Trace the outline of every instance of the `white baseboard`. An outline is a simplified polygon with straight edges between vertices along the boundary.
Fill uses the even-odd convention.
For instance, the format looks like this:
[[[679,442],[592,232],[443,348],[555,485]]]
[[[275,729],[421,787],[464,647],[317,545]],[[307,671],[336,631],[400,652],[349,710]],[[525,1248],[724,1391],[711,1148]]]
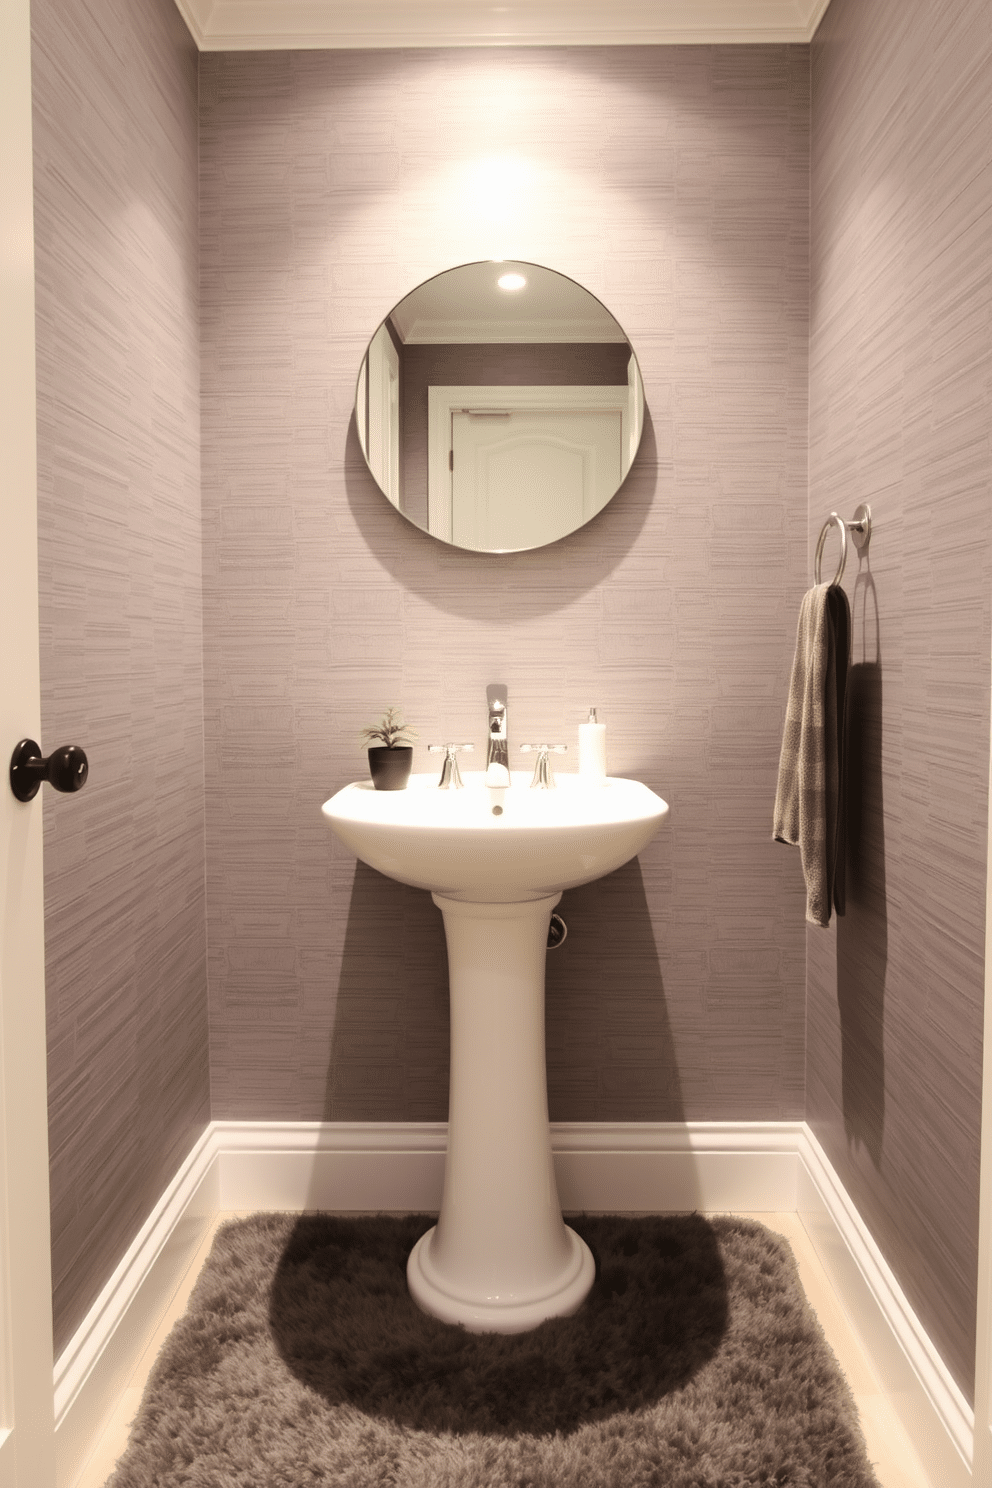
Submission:
[[[943,1488],[971,1488],[975,1413],[952,1377],[811,1130],[806,1126],[798,1153],[801,1158],[797,1210],[832,1284],[867,1354],[878,1379],[899,1416],[933,1482]]]
[[[812,1133],[803,1122],[765,1123],[553,1123],[552,1142],[561,1203],[565,1211],[632,1212],[700,1211],[799,1212],[843,1306],[929,1470],[941,1488],[971,1488],[972,1412],[918,1321]],[[55,1366],[56,1444],[59,1488],[72,1487],[215,1213],[232,1210],[437,1212],[441,1196],[446,1138],[445,1123],[273,1123],[213,1122],[188,1157]]]
[[[216,1159],[209,1127],[182,1165],[57,1362],[54,1371],[56,1482],[62,1488],[75,1482],[117,1400],[129,1382],[146,1345],[218,1209]]]
[[[580,1124],[552,1123],[551,1133],[560,1201],[565,1210],[638,1211],[749,1209],[795,1211],[796,1205],[797,1146],[803,1131],[802,1123]],[[441,1201],[447,1128],[445,1123],[240,1123],[215,1122],[220,1209],[305,1209],[437,1212]]]

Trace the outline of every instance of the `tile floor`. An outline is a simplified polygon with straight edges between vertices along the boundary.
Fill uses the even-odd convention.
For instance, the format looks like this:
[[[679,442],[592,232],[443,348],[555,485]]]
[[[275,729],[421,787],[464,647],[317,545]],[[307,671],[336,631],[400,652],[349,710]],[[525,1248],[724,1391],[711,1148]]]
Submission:
[[[869,1454],[882,1488],[935,1488],[917,1457],[905,1431],[880,1388],[797,1214],[789,1213],[759,1213],[746,1215],[785,1237],[792,1248],[806,1294],[849,1383],[858,1406]],[[216,1227],[239,1214],[219,1213],[186,1273],[156,1331],[149,1342],[129,1384],[73,1488],[104,1488],[127,1441],[130,1426],[139,1406],[144,1383],[154,1359],[177,1318],[183,1313],[197,1276],[209,1252]]]

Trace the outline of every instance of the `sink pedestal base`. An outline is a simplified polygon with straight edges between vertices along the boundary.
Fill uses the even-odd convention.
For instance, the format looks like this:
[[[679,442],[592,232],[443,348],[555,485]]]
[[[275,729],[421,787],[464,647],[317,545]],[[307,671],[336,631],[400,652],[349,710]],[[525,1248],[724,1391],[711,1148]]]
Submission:
[[[422,1237],[409,1256],[407,1271],[410,1295],[424,1311],[474,1332],[523,1332],[552,1316],[569,1316],[579,1308],[594,1280],[594,1261],[585,1243],[563,1223],[552,1163],[547,1104],[544,1017],[544,972],[550,915],[561,895],[514,903],[473,903],[432,895],[443,914],[448,951],[451,1030],[449,1124],[443,1200],[437,1225]]]

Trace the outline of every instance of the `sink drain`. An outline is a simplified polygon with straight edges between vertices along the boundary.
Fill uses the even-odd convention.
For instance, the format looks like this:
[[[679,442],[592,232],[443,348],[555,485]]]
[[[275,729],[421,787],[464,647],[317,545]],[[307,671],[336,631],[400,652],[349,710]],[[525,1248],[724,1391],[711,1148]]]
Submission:
[[[549,928],[547,944],[547,950],[556,949],[563,943],[567,936],[567,926],[562,917],[557,913],[552,913]]]

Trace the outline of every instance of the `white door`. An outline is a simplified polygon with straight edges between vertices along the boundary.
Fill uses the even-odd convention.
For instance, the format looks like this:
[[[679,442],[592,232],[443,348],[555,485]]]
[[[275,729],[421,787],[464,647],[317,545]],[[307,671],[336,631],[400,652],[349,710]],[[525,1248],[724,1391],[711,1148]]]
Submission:
[[[452,541],[462,547],[491,551],[525,549],[549,543],[584,524],[610,499],[622,481],[622,415],[620,410],[556,410],[458,411],[452,413],[451,441]]]
[[[980,1213],[977,1306],[973,1481],[977,1488],[992,1482],[992,811],[989,812],[987,846],[987,889],[985,953],[985,998],[981,1156],[979,1205]],[[989,800],[992,804],[992,760],[990,760]]]
[[[5,0],[0,38],[0,514],[0,1488],[49,1488],[54,1482],[53,1379],[46,1072],[41,797],[26,805],[16,801],[8,785],[9,756],[20,737],[40,738],[38,640],[33,231],[29,0]]]

